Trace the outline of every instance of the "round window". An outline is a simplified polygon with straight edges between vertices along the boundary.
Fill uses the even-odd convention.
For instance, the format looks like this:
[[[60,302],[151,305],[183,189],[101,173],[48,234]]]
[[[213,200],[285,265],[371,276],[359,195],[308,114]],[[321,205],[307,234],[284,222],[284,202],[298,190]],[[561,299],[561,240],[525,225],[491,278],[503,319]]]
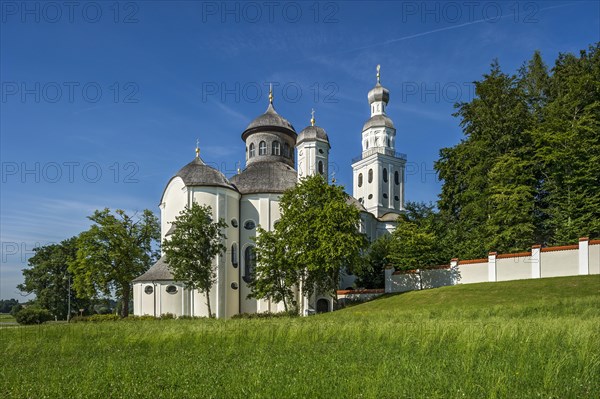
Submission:
[[[387,199],[388,197],[387,193],[383,193],[383,198]]]
[[[372,199],[373,197],[372,193],[371,195],[370,193],[368,196],[368,199]]]
[[[399,197],[397,196],[394,197],[395,201],[399,201]]]
[[[147,285],[144,290],[145,293],[150,295],[151,294],[152,294],[154,290],[152,286],[151,285]]]
[[[239,289],[238,288],[238,284],[236,282],[232,282],[234,283],[231,283],[231,288],[235,290]]]
[[[166,292],[170,294],[175,294],[179,291],[178,290],[177,286],[173,285],[170,285],[166,287]]]
[[[231,226],[235,228],[239,227],[238,226],[238,221],[236,219],[232,219],[231,222]]]
[[[245,222],[244,227],[245,229],[250,230],[254,229],[256,226],[255,227],[255,222],[253,220],[249,220]]]

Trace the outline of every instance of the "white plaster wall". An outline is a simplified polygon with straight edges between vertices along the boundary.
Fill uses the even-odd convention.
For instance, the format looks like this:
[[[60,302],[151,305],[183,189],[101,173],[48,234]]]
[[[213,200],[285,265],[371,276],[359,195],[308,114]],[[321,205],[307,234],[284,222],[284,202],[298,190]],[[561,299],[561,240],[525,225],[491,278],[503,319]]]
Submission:
[[[426,269],[421,271],[422,287],[423,289],[434,288],[451,285],[453,285],[454,280],[453,278],[451,269]]]
[[[165,281],[156,284],[157,298],[159,298],[157,306],[156,315],[160,316],[164,314],[169,313],[179,316],[183,314],[182,311],[182,296],[183,286],[181,283],[169,282]],[[170,294],[166,292],[166,288],[171,285],[175,285],[178,289],[175,294]]]
[[[589,274],[600,274],[600,245],[596,244],[597,245],[590,245],[589,248]]]
[[[546,252],[542,251],[540,255],[541,259],[541,278],[550,277],[563,276],[578,275],[578,249],[572,249],[574,250],[552,251]]]
[[[179,177],[174,177],[167,185],[164,192],[159,206],[161,210],[161,243],[165,238],[166,234],[170,228],[171,224],[188,203],[187,193],[187,189],[184,184],[182,179]]]
[[[458,281],[459,284],[477,283],[482,282],[488,282],[488,262],[481,262],[483,263],[464,264],[464,265],[458,264],[458,270],[460,275],[460,279]]]
[[[532,278],[531,271],[531,256],[525,257],[504,258],[497,259],[496,268],[497,281],[503,281],[524,279],[528,279]]]
[[[409,291],[416,290],[420,289],[420,276],[416,273],[409,273],[405,274],[396,274],[391,276],[391,292],[404,292]]]

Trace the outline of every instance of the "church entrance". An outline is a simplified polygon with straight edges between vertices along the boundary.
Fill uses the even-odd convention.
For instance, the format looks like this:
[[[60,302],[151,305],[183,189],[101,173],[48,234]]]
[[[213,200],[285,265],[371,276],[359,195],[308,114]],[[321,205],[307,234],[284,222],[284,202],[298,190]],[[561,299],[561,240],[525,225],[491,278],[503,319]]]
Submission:
[[[322,298],[317,301],[316,310],[317,313],[324,313],[329,312],[329,301],[326,299]]]

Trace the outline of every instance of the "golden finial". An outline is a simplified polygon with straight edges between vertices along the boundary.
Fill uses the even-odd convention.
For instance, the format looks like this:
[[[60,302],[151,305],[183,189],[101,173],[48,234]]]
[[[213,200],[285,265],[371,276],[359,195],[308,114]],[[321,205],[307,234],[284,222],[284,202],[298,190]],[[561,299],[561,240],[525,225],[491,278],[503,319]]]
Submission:
[[[196,158],[199,158],[200,149],[199,148],[199,139],[197,139],[196,143],[196,147],[195,151],[196,155]]]
[[[237,163],[236,161],[236,166],[237,174],[240,174],[241,172],[240,165],[239,167],[240,163],[239,160]]]
[[[272,104],[273,104],[273,98],[272,83],[270,83],[269,96],[269,103]]]
[[[315,119],[314,117],[315,111],[313,108],[311,111],[311,118],[310,123],[311,121],[311,126],[315,126]]]
[[[376,68],[377,70],[377,83],[380,83],[380,65],[378,64]]]

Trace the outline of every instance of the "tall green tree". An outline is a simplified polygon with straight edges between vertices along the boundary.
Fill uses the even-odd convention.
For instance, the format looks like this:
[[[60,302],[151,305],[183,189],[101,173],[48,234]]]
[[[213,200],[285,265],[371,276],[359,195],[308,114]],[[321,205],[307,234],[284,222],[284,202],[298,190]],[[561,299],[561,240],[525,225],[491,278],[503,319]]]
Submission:
[[[256,267],[251,280],[248,284],[250,288],[251,292],[248,296],[250,298],[263,298],[271,300],[275,302],[282,302],[286,312],[292,309],[297,309],[294,300],[294,292],[293,288],[298,285],[300,273],[289,260],[289,248],[285,239],[277,229],[273,231],[267,231],[258,225],[255,241]]]
[[[74,286],[79,296],[88,297],[95,297],[100,293],[110,297],[114,291],[123,304],[121,308],[121,317],[127,317],[129,313],[129,306],[131,294],[131,281],[136,277],[144,273],[157,258],[159,254],[157,242],[160,237],[160,232],[158,220],[150,210],[144,210],[141,215],[129,216],[122,210],[116,210],[114,214],[106,207],[103,211],[98,210],[88,217],[94,223],[89,230],[81,233],[77,241],[78,248],[76,260],[70,264],[69,269],[74,276]]]
[[[392,250],[392,245],[393,241],[390,234],[386,234],[379,237],[369,245],[362,263],[359,267],[355,268],[354,273],[356,277],[355,284],[358,288],[376,289],[385,287],[385,267],[391,264],[390,257]]]
[[[285,260],[296,273],[297,286],[302,287],[302,294],[309,297],[316,291],[328,294],[335,298],[341,269],[351,270],[361,262],[361,253],[367,246],[366,237],[359,232],[360,215],[358,210],[347,202],[348,197],[341,186],[329,185],[322,176],[317,175],[304,178],[293,188],[285,191],[280,200],[281,218],[275,226],[276,238],[284,247],[286,251],[278,251],[278,257],[285,256]],[[265,297],[265,293],[255,292],[257,297]],[[257,248],[258,252],[264,251],[264,248]]]
[[[191,207],[184,208],[174,222],[176,229],[163,243],[163,251],[166,257],[166,261],[173,274],[175,280],[183,282],[188,289],[196,289],[205,294],[209,317],[213,317],[210,299],[210,294],[212,287],[216,281],[216,274],[214,264],[215,257],[220,256],[225,252],[226,248],[222,241],[226,239],[223,229],[228,226],[224,220],[213,221],[211,207],[193,202]]]
[[[34,248],[35,255],[28,259],[28,268],[23,270],[24,282],[16,287],[21,291],[28,294],[36,294],[35,303],[51,312],[51,314],[61,319],[67,319],[69,300],[72,309],[89,308],[90,300],[76,297],[76,289],[70,289],[70,285],[73,280],[73,275],[68,268],[70,263],[76,261],[77,249],[77,237],[73,237],[58,243]]]

